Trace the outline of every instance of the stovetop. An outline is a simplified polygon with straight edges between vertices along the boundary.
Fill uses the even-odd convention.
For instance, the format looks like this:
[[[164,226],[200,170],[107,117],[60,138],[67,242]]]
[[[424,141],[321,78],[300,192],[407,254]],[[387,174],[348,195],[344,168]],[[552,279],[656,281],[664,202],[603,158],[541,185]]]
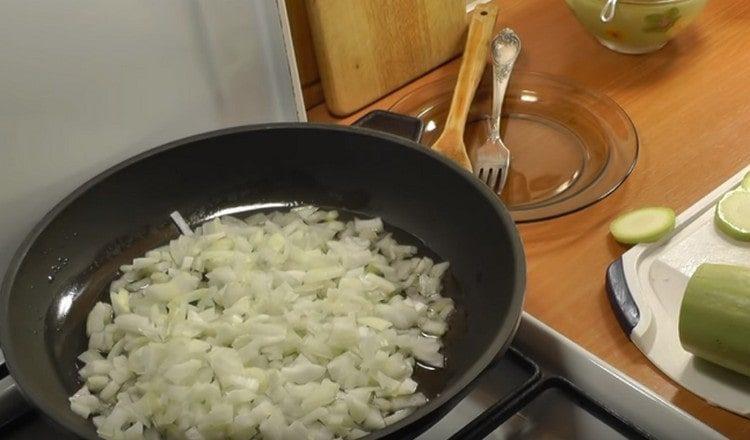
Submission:
[[[417,440],[517,439],[722,439],[721,435],[614,369],[531,316],[524,314],[517,336],[505,355],[496,359],[480,378],[477,385],[459,404],[434,426],[419,436]],[[0,439],[74,439],[71,435],[61,431],[36,412],[31,412],[0,430]]]
[[[644,439],[652,438],[635,424],[620,417],[592,399],[570,382],[557,376],[543,374],[540,366],[513,346],[504,357],[497,359],[483,377],[475,390],[438,424],[419,438],[420,440],[437,439],[520,439],[557,438],[561,439],[578,438],[617,439],[621,438]]]

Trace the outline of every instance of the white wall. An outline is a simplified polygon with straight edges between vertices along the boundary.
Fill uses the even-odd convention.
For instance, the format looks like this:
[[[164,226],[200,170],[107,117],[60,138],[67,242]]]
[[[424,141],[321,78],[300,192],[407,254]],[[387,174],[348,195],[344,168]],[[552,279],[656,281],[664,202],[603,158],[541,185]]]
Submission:
[[[285,49],[280,15],[275,2],[268,0],[5,0],[0,3],[0,276],[24,235],[48,209],[85,180],[126,157],[171,140],[212,129],[262,121],[297,120],[299,100]]]

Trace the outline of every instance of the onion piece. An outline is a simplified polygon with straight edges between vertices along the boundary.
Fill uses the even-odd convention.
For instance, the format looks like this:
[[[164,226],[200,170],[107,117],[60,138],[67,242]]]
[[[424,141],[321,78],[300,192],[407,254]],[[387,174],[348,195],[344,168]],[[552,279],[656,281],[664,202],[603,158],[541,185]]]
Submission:
[[[305,206],[286,212],[256,214],[244,221],[233,217],[215,218],[191,231],[185,222],[182,236],[120,267],[124,274],[110,285],[110,304],[97,303],[85,322],[90,348],[79,356],[83,386],[70,399],[71,409],[83,418],[91,417],[100,436],[106,439],[211,438],[354,439],[402,419],[428,400],[412,377],[417,361],[437,367],[444,365],[441,337],[447,330],[454,301],[439,294],[448,263],[417,256],[415,247],[398,243],[385,229],[381,219],[355,219],[347,223],[338,220],[338,213]]]

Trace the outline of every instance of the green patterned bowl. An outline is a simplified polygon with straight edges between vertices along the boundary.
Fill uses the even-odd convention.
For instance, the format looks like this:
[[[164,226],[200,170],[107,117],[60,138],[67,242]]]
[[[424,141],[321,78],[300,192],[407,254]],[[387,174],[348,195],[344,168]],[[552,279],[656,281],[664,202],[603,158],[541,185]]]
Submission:
[[[708,0],[622,0],[618,1],[613,17],[608,23],[601,20],[600,15],[606,0],[565,0],[579,22],[605,46],[614,51],[631,54],[639,54],[651,52],[659,49],[691,23],[701,12]]]

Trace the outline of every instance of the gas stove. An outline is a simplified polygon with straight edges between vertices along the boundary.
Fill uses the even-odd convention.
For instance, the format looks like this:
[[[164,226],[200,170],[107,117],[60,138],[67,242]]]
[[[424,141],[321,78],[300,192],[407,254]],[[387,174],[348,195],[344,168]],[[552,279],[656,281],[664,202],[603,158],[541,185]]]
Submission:
[[[490,440],[511,439],[575,439],[579,440],[626,439],[721,439],[723,436],[615,369],[533,317],[524,313],[518,332],[511,347],[503,357],[497,359],[481,377],[477,386],[443,419],[418,439],[422,440],[445,439],[486,439]]]
[[[417,440],[510,439],[575,439],[579,440],[624,439],[719,439],[723,436],[600,360],[530,315],[524,314],[517,334],[510,349],[502,357],[498,357],[483,374],[474,389],[446,416],[420,436]],[[0,430],[0,439],[71,439],[75,437],[60,430],[38,413],[31,412]],[[3,366],[0,370],[4,376],[8,372]]]

